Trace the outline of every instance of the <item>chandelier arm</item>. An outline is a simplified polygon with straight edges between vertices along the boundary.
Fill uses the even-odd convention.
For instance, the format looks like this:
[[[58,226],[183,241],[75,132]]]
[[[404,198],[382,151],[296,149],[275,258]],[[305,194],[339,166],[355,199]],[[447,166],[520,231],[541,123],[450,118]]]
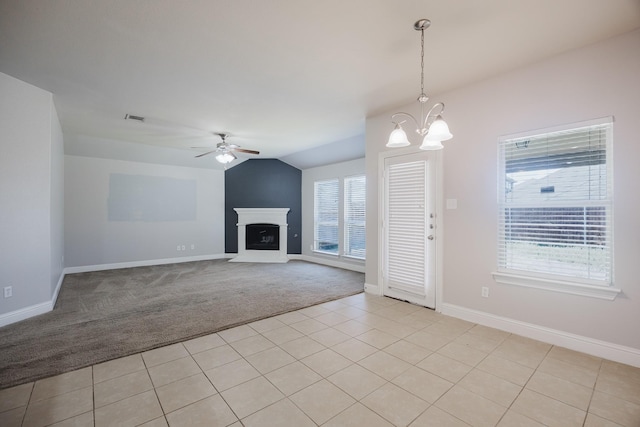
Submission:
[[[404,116],[410,118],[414,123],[417,129],[418,127],[419,129],[419,124],[416,118],[412,115],[408,113],[404,112],[398,112],[392,115],[392,120],[397,118],[398,117]]]
[[[425,129],[425,134],[429,124],[429,118],[435,119],[436,117],[444,112],[445,107],[444,103],[440,102],[438,102],[431,107],[426,116],[424,119],[423,126],[424,131]],[[436,108],[440,108],[440,109],[437,114],[433,113]]]

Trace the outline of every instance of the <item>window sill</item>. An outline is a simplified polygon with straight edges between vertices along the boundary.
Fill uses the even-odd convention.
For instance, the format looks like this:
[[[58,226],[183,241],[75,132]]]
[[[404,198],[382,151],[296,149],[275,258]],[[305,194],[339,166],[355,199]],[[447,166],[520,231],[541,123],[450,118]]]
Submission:
[[[546,290],[570,294],[602,299],[613,301],[622,291],[618,288],[602,286],[582,284],[572,282],[534,277],[501,272],[492,272],[494,279],[498,284],[511,285]]]
[[[344,259],[344,260],[352,262],[365,263],[366,259],[367,258],[363,258],[346,255],[342,255],[330,252],[321,251],[317,250],[312,250],[313,254],[326,256],[336,258]]]
[[[331,252],[324,251],[318,250],[312,250],[313,253],[318,254],[325,255],[338,258],[339,256],[339,254]]]

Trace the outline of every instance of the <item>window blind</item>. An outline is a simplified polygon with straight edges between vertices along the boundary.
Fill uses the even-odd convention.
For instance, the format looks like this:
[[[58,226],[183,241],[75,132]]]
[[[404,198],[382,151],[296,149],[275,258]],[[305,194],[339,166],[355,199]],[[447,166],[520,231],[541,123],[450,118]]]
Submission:
[[[612,179],[611,156],[612,122],[607,120],[601,123],[526,137],[502,139],[499,144],[499,215],[498,270],[531,273],[544,277],[557,277],[563,280],[607,286],[612,284]]]
[[[359,175],[344,178],[344,237],[345,243],[343,255],[365,259],[365,238],[366,230],[365,226],[366,190],[366,179],[365,175]]]
[[[398,164],[391,164],[388,169],[387,184],[387,216],[385,220],[387,231],[387,251],[385,273],[389,287],[424,296],[425,292],[426,272],[426,214],[425,210],[426,200],[426,161],[421,161]]]
[[[338,244],[339,240],[338,235],[339,205],[339,182],[337,178],[332,180],[318,181],[314,182],[314,249],[318,251],[337,254],[339,249]]]

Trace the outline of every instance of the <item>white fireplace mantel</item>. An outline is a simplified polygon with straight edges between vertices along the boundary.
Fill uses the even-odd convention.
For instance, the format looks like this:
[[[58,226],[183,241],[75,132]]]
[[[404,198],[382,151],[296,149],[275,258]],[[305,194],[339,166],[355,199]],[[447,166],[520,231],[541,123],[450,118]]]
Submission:
[[[231,259],[230,262],[254,262],[277,263],[284,263],[288,262],[287,249],[287,214],[290,208],[234,208],[238,215],[238,255]],[[279,250],[250,250],[246,249],[246,226],[252,224],[271,224],[279,226]]]

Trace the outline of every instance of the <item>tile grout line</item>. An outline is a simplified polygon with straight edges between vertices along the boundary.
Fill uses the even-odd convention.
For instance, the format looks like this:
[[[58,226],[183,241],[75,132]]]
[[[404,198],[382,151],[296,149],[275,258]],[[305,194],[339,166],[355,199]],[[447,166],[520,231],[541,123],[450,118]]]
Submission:
[[[604,359],[601,359],[598,368],[598,372],[596,376],[596,378],[592,387],[592,390],[588,405],[587,406],[587,413],[585,417],[585,419],[583,423],[583,427],[585,426],[587,418],[589,414],[589,410],[591,407],[592,402],[595,395],[597,385],[600,378],[600,376],[604,362]],[[612,420],[608,420],[613,422],[615,422]]]
[[[228,402],[227,401],[222,394],[222,391],[218,389],[212,381],[199,364],[198,365],[206,379],[212,386],[216,391],[218,395],[240,423],[244,426],[244,424]],[[191,405],[196,402],[192,402],[192,403],[184,407]],[[200,401],[205,399],[209,397],[207,397],[205,398],[198,400]],[[235,423],[235,422],[232,423],[228,425],[231,425]],[[225,341],[223,337],[223,341],[227,342]],[[226,345],[231,345],[227,343]],[[168,421],[167,419],[167,423],[168,425]],[[223,366],[225,365],[220,365]]]
[[[95,379],[95,369],[93,364],[91,367],[92,390],[92,401],[93,407],[92,414],[93,426],[95,427],[96,425],[96,407],[95,386],[96,386]]]
[[[29,409],[35,388],[35,385],[36,381],[34,381],[31,387],[30,393],[29,394],[29,398],[25,407],[25,410],[22,416],[20,425],[23,426],[26,419],[27,413]]]
[[[142,357],[143,352],[139,353],[146,371],[147,375],[148,376],[154,392],[154,394],[162,412],[162,416],[167,424],[167,427],[169,424],[162,403],[157,393],[157,389],[152,377],[149,371],[149,368],[146,361],[143,356]],[[150,422],[161,417],[157,417],[145,422]],[[187,353],[191,356],[189,352],[187,349]],[[142,392],[137,395],[144,393]],[[155,366],[160,366],[159,364]],[[95,427],[95,422],[94,425]]]
[[[338,416],[356,404],[361,401],[355,398],[355,397],[350,395],[345,391],[341,389],[330,381],[328,377],[324,376],[310,368],[303,362],[299,359],[295,358],[295,356],[291,355],[296,360],[285,366],[288,366],[297,362],[301,363],[309,369],[310,369],[314,372],[320,376],[320,379],[306,386],[292,394],[292,395],[303,391],[324,380],[333,385],[337,387],[349,396],[354,399],[354,402],[346,408],[341,411],[333,416],[328,420],[325,421],[325,423]],[[276,404],[281,401],[286,399],[290,402],[303,413],[306,417],[310,419],[315,425],[320,425],[314,420],[305,412],[303,408],[299,407],[294,401],[290,399],[291,396],[284,395],[284,398],[268,406],[271,406]],[[308,338],[312,340],[325,347],[325,350],[329,349],[330,350],[331,348],[316,340],[310,336],[311,334],[304,334],[303,336]],[[264,378],[277,389],[279,390],[277,386],[270,381],[266,376],[267,375],[261,373]],[[357,363],[348,359],[346,359],[350,361],[350,365],[339,370],[338,372],[346,369],[350,366]],[[324,324],[328,327],[321,330],[335,329],[333,324],[333,326]],[[331,313],[335,313],[335,310],[328,310],[328,312],[321,315]],[[279,348],[281,347],[277,344],[273,343]],[[317,331],[312,333],[316,333],[321,331]],[[316,320],[315,316],[313,319]],[[316,316],[317,318],[321,316]],[[282,350],[286,352],[283,348]],[[324,351],[323,349],[319,351]],[[317,352],[311,355],[318,353]],[[310,355],[305,357],[312,356]],[[343,357],[345,356],[339,355]],[[251,362],[246,361],[249,363]],[[343,323],[345,322],[340,322]],[[338,354],[340,353],[335,353]],[[258,412],[260,411],[255,411]]]
[[[392,382],[392,380],[387,380],[386,378],[380,377],[386,382],[374,390],[371,391],[358,400],[355,396],[351,396],[356,401],[351,405],[342,411],[330,419],[332,419],[338,416],[353,406],[358,403],[371,411],[383,419],[387,421],[392,422],[391,420],[387,419],[384,415],[377,412],[373,409],[368,407],[361,402],[365,398],[386,385],[391,384],[395,386]],[[348,366],[335,373],[337,373],[347,369],[351,366],[356,365],[366,370],[374,375],[378,376],[376,373],[370,370],[366,367],[361,365],[359,362],[371,356],[380,352],[387,354],[392,357],[396,357],[394,355],[387,353],[384,349],[400,341],[404,340],[404,338],[399,338],[399,340],[392,343],[382,348],[373,347],[376,348],[376,352],[357,361],[353,361],[349,359],[352,363]],[[421,400],[428,404],[427,408],[422,411],[414,418],[410,422],[414,421],[430,408],[433,404],[425,400],[409,391],[404,390],[408,393]],[[369,331],[374,330],[384,333],[384,332],[374,327]],[[365,333],[363,333],[351,338],[356,339]],[[413,367],[417,367],[417,364],[411,364],[409,362],[405,362],[408,363]],[[416,332],[423,330],[425,328],[419,328]],[[393,321],[395,320],[384,317],[389,321]],[[326,377],[324,378],[331,383],[333,383]],[[345,390],[341,390],[344,392],[350,394]],[[358,341],[369,344],[361,340]],[[425,356],[424,360],[429,356]],[[411,368],[407,368],[404,372]],[[401,373],[395,377],[402,375]],[[336,387],[340,388],[339,386]]]
[[[495,347],[491,352],[487,353],[475,366],[471,366],[471,370],[464,375],[464,376],[454,383],[453,381],[451,386],[448,390],[443,393],[432,403],[431,403],[429,407],[434,407],[444,412],[458,420],[459,420],[465,424],[469,424],[454,414],[452,414],[444,409],[439,408],[436,404],[441,399],[452,389],[457,385],[472,372],[476,369],[479,364],[495,351]],[[474,323],[472,327],[467,330],[461,335],[457,337],[452,341],[449,342],[454,342],[458,338],[463,335],[467,333],[476,326],[479,325]],[[431,353],[434,354],[441,354],[437,352],[448,344],[445,344],[436,350]],[[433,373],[426,371],[446,381],[451,382],[445,378]],[[504,416],[508,410],[508,408],[502,415],[496,424],[497,425]],[[504,338],[496,348],[503,342],[508,338]],[[416,368],[422,369],[415,364]],[[427,411],[430,408],[427,408],[423,413]],[[493,374],[486,372],[490,375],[494,375]],[[428,356],[423,359],[424,360],[430,356]],[[494,403],[497,403],[492,401],[489,399],[487,399]],[[479,369],[482,373],[484,371]],[[428,328],[428,326],[424,328],[423,329]],[[472,393],[472,391],[466,390]],[[461,386],[463,389],[465,388]]]
[[[307,418],[317,426],[320,426],[309,415],[292,400],[289,398],[292,396],[288,396],[273,383],[266,375],[269,373],[273,372],[286,366],[289,366],[297,362],[298,362],[310,369],[314,372],[320,376],[320,379],[306,386],[292,394],[292,395],[300,392],[316,384],[321,381],[327,379],[315,371],[314,371],[301,361],[301,359],[298,359],[283,349],[279,345],[265,337],[262,333],[258,332],[261,336],[273,343],[277,348],[279,348],[287,354],[294,358],[295,360],[286,365],[276,369],[268,372],[267,374],[263,374],[262,372],[258,371],[263,378],[284,396],[283,398],[277,401],[272,403],[266,407],[258,410],[253,413],[248,415],[243,418],[246,418],[271,406],[272,406],[284,400],[288,401],[301,411]],[[303,334],[303,337],[307,337],[313,341],[317,342],[307,334]],[[245,359],[246,362],[257,370],[249,361]],[[238,418],[243,426],[245,425],[242,419]],[[327,349],[329,348],[320,343],[318,343]],[[291,327],[291,324],[286,325]],[[316,319],[310,317],[309,319]],[[295,323],[300,323],[298,322],[292,322]],[[309,320],[305,319],[304,321]],[[259,352],[254,354],[261,353]]]
[[[504,413],[500,418],[496,424],[496,426],[501,422],[504,417],[509,411],[525,389],[526,389],[526,386],[534,375],[538,368],[536,367],[529,377],[521,387],[520,391],[518,393],[514,398]],[[537,423],[537,420],[534,420],[525,415],[521,414],[517,411],[513,411],[520,415]],[[552,346],[546,353],[544,358],[542,360],[546,358],[550,351]],[[514,334],[509,334],[508,337],[512,336]],[[541,361],[537,366],[541,363],[543,362]],[[513,362],[516,363],[518,362]]]

